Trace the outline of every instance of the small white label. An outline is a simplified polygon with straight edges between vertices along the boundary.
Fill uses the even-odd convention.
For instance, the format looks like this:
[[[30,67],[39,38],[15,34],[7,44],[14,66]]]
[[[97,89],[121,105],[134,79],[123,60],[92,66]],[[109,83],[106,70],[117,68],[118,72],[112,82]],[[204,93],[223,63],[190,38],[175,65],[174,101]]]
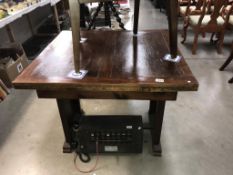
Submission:
[[[155,81],[156,82],[160,83],[164,83],[164,79],[160,78],[156,78]]]
[[[87,39],[88,38],[81,38],[80,43],[84,43]]]
[[[105,146],[104,149],[106,152],[117,152],[118,150],[118,146]]]
[[[126,129],[132,129],[134,127],[132,125],[128,125],[127,124]]]
[[[23,69],[23,67],[21,63],[20,62],[17,66],[18,73],[21,73]]]

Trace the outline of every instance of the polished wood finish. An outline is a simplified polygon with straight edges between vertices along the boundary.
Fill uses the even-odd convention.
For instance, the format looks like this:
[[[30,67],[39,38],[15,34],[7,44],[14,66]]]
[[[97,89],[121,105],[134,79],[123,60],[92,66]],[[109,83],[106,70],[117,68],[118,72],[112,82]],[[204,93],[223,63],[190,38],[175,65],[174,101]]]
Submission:
[[[52,91],[42,90],[38,90],[37,93],[38,97],[41,98],[56,98],[73,99],[74,97],[82,99],[126,99],[145,100],[149,100],[147,99],[154,100],[176,100],[177,96],[177,93],[175,92],[157,92],[153,93],[149,92],[104,92],[90,92],[82,91],[62,90]]]
[[[81,45],[81,68],[88,70],[87,75],[81,80],[74,79],[67,76],[73,68],[72,36],[70,31],[63,31],[58,36],[25,70],[13,83],[16,88],[44,90],[71,90],[97,92],[166,92],[189,91],[197,90],[198,84],[187,65],[184,59],[178,64],[172,64],[161,60],[162,57],[169,52],[168,42],[168,31],[144,31],[138,33],[138,37],[133,37],[132,32],[120,31],[89,31],[83,32],[80,34],[88,40]],[[154,81],[156,78],[163,79],[163,83]]]
[[[13,83],[16,88],[31,89],[36,89],[39,98],[56,98],[62,122],[66,140],[63,149],[64,152],[72,152],[71,122],[75,119],[73,117],[78,113],[78,119],[82,112],[80,106],[79,99],[126,99],[151,100],[149,111],[153,153],[156,155],[161,155],[161,150],[160,139],[165,103],[166,100],[176,100],[178,91],[195,91],[198,87],[198,83],[183,58],[178,64],[165,62],[161,59],[165,54],[169,53],[169,35],[168,31],[162,30],[157,30],[153,31],[143,31],[138,33],[136,38],[132,32],[120,31],[85,31],[80,34],[88,40],[80,45],[80,67],[89,71],[83,79],[79,80],[67,77],[73,68],[72,35],[70,31],[63,31],[58,36],[16,79]]]
[[[133,32],[117,31],[89,31],[81,32],[82,37],[87,38],[87,41],[80,43],[80,3],[95,2],[105,2],[101,0],[69,0],[71,16],[72,32],[68,31],[61,32],[58,36],[25,70],[13,83],[16,88],[31,89],[36,89],[39,97],[46,98],[56,98],[66,140],[63,149],[64,152],[72,152],[72,133],[71,135],[72,123],[75,119],[77,122],[82,114],[79,100],[80,98],[103,99],[137,99],[150,100],[149,114],[152,139],[153,152],[157,155],[161,155],[161,150],[160,139],[163,119],[166,100],[175,100],[177,96],[177,91],[195,91],[198,87],[198,83],[183,58],[179,64],[163,61],[163,56],[170,53],[175,58],[177,54],[177,7],[177,1],[168,0],[168,8],[169,32],[160,30],[138,32],[138,22],[140,1],[136,0],[134,14],[135,15]],[[88,71],[87,75],[82,79],[76,79],[68,76],[73,69],[73,64],[75,68],[75,72],[79,72],[81,68]]]

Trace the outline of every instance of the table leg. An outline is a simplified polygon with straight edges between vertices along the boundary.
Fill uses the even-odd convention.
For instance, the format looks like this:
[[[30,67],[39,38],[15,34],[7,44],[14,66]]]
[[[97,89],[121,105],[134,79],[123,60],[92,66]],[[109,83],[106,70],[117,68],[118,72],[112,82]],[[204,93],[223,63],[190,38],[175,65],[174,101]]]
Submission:
[[[160,142],[160,138],[161,134],[163,120],[165,105],[165,101],[150,101],[149,114],[149,118],[151,129],[152,144],[152,148],[153,154],[157,156],[161,156],[162,150]]]
[[[149,110],[149,114],[153,114],[157,111],[156,110],[157,101],[150,101]]]
[[[79,99],[72,100],[66,99],[57,99],[57,103],[59,111],[65,137],[65,142],[63,147],[63,151],[64,153],[68,153],[72,152],[72,136],[71,132],[72,126],[74,121],[78,121],[79,120],[81,115],[82,115],[82,111],[80,106],[80,102]]]

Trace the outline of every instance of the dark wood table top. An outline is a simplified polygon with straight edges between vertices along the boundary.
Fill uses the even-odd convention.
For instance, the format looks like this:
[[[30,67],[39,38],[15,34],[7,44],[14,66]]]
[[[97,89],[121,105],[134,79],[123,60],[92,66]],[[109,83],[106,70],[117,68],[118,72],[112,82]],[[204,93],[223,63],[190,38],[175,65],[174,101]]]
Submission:
[[[79,80],[68,77],[69,72],[73,70],[73,61],[72,38],[71,31],[64,31],[59,34],[52,43],[48,45],[45,49],[16,79],[13,83],[16,88],[25,89],[48,90],[68,90],[91,91],[111,91],[115,92],[119,91],[136,92],[166,92],[189,91],[195,91],[198,87],[198,83],[189,68],[184,59],[178,64],[170,63],[160,60],[165,54],[169,53],[168,42],[168,32],[164,30],[157,30],[153,31],[140,31],[137,37],[133,37],[132,32],[122,31],[85,31],[80,34],[88,40],[81,44],[81,68],[89,71],[83,79]],[[159,81],[164,80],[164,82]]]

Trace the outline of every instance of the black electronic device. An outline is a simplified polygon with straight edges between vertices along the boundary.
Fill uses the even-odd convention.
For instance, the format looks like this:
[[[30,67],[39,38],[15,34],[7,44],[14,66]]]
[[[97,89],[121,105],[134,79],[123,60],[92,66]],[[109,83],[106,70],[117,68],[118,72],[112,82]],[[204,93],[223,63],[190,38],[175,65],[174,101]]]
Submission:
[[[78,127],[77,125],[73,127],[73,138],[74,142],[78,143],[78,147],[80,152],[85,153],[97,153],[95,152],[102,153],[141,153],[143,146],[143,125],[141,116],[86,116],[81,118]]]

